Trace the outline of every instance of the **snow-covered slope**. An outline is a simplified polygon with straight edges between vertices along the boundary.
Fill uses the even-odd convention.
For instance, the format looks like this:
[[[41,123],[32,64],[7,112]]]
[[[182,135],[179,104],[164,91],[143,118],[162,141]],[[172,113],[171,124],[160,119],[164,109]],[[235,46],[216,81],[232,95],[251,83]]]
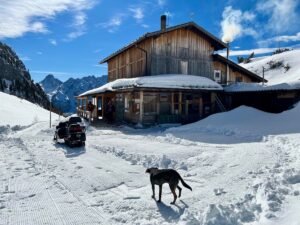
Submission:
[[[267,85],[271,85],[283,83],[295,82],[300,80],[300,49],[294,49],[294,50],[283,52],[282,53],[264,57],[256,58],[251,62],[246,64],[242,63],[240,65],[261,76],[262,76],[263,72],[263,66],[265,69],[265,77],[268,81]]]
[[[27,126],[38,122],[45,121],[49,121],[49,111],[42,108],[41,107],[26,100],[18,98],[18,97],[1,92],[0,93],[0,126],[7,126],[5,125],[14,126]],[[57,119],[59,115],[52,113],[53,120]]]

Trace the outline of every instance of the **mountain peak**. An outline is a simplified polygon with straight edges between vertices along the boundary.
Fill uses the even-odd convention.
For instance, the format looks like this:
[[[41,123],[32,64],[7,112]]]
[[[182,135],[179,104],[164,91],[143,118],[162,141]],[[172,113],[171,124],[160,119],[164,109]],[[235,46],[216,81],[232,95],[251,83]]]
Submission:
[[[58,88],[63,82],[56,78],[55,78],[53,74],[48,74],[40,83],[41,87],[43,88],[46,93],[48,93],[48,94],[53,92],[58,89]]]

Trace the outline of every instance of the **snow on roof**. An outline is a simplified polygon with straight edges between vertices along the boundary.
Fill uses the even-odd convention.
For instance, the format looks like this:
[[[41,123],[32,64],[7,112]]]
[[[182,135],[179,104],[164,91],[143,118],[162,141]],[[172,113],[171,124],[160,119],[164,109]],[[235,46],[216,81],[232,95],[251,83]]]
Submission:
[[[269,85],[264,85],[256,83],[238,83],[232,84],[226,87],[224,87],[224,90],[227,92],[245,92],[262,91],[266,91],[285,90],[293,90],[300,89],[300,80],[292,82]]]
[[[144,88],[158,88],[181,89],[185,89],[208,90],[223,90],[222,86],[215,82],[209,79],[204,77],[191,75],[173,74],[169,74],[165,75],[161,75],[149,76],[133,78],[119,79],[112,82],[106,84],[98,88],[93,89],[83,93],[78,96],[83,96],[92,94],[101,93],[108,91],[113,91],[117,90],[137,87]]]

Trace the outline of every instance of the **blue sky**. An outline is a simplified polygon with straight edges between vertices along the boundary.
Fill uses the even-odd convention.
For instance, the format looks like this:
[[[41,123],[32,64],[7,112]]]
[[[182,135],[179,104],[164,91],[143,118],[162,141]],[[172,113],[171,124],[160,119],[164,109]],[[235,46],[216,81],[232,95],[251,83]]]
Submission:
[[[231,41],[231,56],[233,60],[239,55],[245,55],[254,50],[258,54],[268,54],[278,47],[291,46],[295,47],[300,46],[300,0],[228,0],[224,1],[218,0],[142,0],[138,1],[110,0],[16,0],[12,1],[0,0],[0,40],[13,48],[24,62],[36,82],[41,80],[50,72],[63,81],[71,77],[80,77],[88,75],[99,75],[107,74],[107,66],[97,64],[100,60],[147,32],[158,30],[160,26],[160,15],[168,14],[168,27],[193,20],[216,36]]]

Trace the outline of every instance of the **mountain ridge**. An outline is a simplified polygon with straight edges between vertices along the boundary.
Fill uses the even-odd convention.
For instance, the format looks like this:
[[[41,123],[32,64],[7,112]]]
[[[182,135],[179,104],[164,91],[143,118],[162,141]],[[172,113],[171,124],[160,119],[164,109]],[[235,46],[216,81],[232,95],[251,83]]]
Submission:
[[[0,91],[25,99],[31,102],[39,105],[47,109],[49,108],[49,101],[45,93],[39,84],[33,81],[29,72],[22,61],[11,47],[0,41]]]
[[[48,74],[40,83],[41,86],[47,94],[52,103],[54,107],[65,113],[74,113],[76,110],[76,101],[75,97],[84,92],[91,89],[104,85],[107,81],[107,75],[103,75],[99,77],[92,75],[87,76],[80,78],[70,78],[64,82],[61,81],[51,74]]]

